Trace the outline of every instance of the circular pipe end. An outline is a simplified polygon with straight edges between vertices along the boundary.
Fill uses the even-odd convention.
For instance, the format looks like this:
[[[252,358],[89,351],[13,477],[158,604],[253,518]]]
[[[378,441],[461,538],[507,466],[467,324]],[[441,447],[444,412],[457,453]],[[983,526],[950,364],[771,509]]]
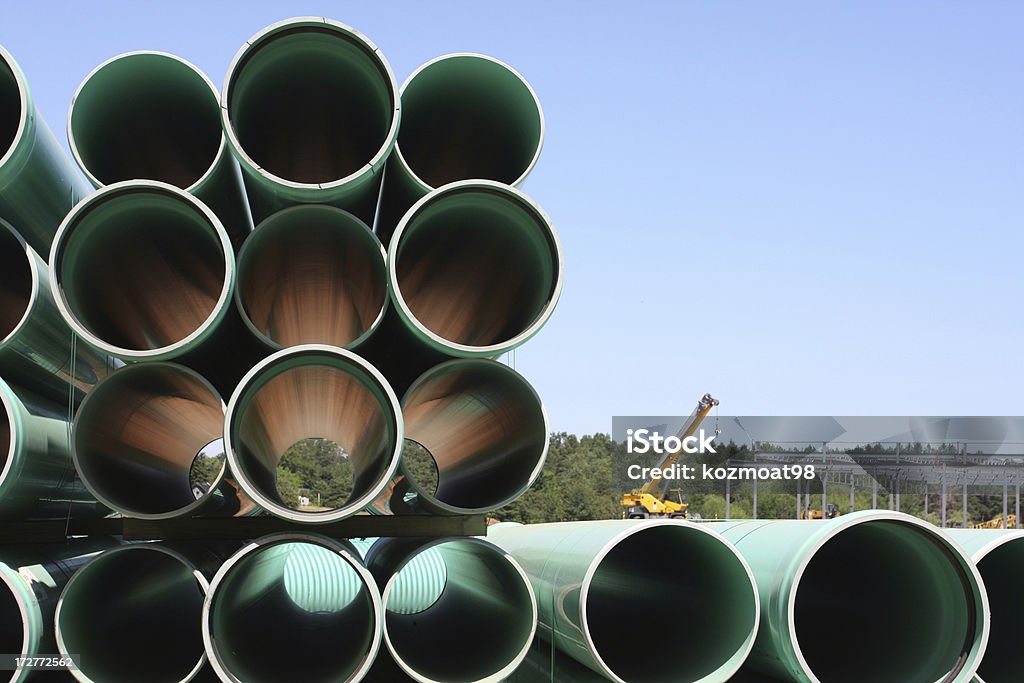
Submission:
[[[186,353],[204,340],[226,315],[234,279],[234,258],[229,239],[218,218],[205,204],[173,185],[155,181],[127,181],[105,186],[78,204],[63,221],[54,240],[50,257],[53,275],[50,287],[62,317],[83,340],[104,353],[126,360],[168,360]]]
[[[1020,579],[1020,568],[1024,566],[1024,531],[1009,531],[1003,533],[973,556],[989,597],[991,612],[991,633],[987,648],[977,672],[978,678],[986,683],[1012,683],[1020,678],[1020,673],[1024,668],[1024,650],[1019,646],[1024,635],[1019,616],[1018,606],[1024,603],[1024,587]]]
[[[4,170],[18,148],[29,124],[30,103],[28,86],[23,73],[11,54],[0,45],[0,171]]]
[[[32,656],[39,653],[39,647],[43,634],[43,617],[38,601],[32,590],[16,569],[0,561],[0,647],[6,653],[14,653],[24,656]],[[28,676],[28,670],[14,671],[8,681],[13,683],[23,680]]]
[[[373,502],[396,473],[403,437],[403,423],[397,398],[385,378],[370,364],[350,351],[326,345],[303,345],[279,351],[260,362],[242,379],[229,402],[224,430],[229,467],[241,486],[261,507],[282,518],[300,522],[325,523],[351,516]],[[317,472],[313,479],[300,473]]]
[[[35,304],[41,277],[41,260],[14,227],[0,217],[0,350],[24,327]]]
[[[222,122],[230,146],[246,171],[277,185],[314,192],[355,184],[375,174],[382,167],[397,138],[401,108],[397,85],[389,63],[370,40],[349,26],[321,17],[300,17],[271,24],[248,40],[234,58],[226,76],[222,99]]]
[[[563,264],[560,242],[548,217],[539,206],[518,190],[492,181],[476,180],[451,183],[424,196],[405,214],[391,241],[388,256],[389,288],[398,313],[414,333],[432,347],[450,355],[496,357],[524,343],[540,330],[553,312],[561,292]]]

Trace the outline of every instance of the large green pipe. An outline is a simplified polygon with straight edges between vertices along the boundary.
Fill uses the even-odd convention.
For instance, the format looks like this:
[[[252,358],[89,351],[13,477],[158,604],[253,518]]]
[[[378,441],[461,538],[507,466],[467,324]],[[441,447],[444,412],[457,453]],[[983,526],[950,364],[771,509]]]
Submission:
[[[54,636],[54,613],[60,593],[75,571],[99,552],[114,545],[113,539],[95,537],[88,539],[73,539],[63,545],[7,546],[0,548],[0,650],[7,654],[17,654],[24,657],[51,655],[57,651]],[[20,683],[31,675],[30,667],[14,671],[8,683]]]
[[[76,679],[85,683],[183,683],[195,679],[207,666],[201,627],[203,607],[210,579],[225,556],[224,549],[200,544],[179,545],[155,543],[125,545],[105,551],[78,570],[64,588],[57,605],[55,617],[57,647],[62,655],[81,655],[80,667],[72,672]]]
[[[975,678],[976,683],[1009,683],[1020,680],[1024,665],[1024,651],[1021,647],[1022,628],[1020,617],[1020,607],[1024,602],[1024,583],[1021,578],[1024,571],[1024,531],[956,529],[947,529],[946,533],[972,557],[984,582],[991,608],[991,637]]]
[[[396,485],[385,500],[374,506],[377,512],[391,512],[408,503],[406,493],[416,493],[414,506],[439,514],[481,514],[508,504],[526,492],[540,474],[547,456],[549,432],[547,416],[540,398],[524,377],[503,364],[487,359],[455,359],[436,366],[422,375],[404,395],[402,405],[406,442],[413,444],[432,461],[437,481],[417,481],[412,469],[403,461],[400,474],[410,486]]]
[[[48,266],[10,224],[0,218],[0,374],[6,381],[30,388],[36,393],[60,404],[77,403],[113,366],[113,360],[87,346],[74,344],[72,332],[62,318],[52,298]]]
[[[327,205],[303,205],[285,209],[266,219],[244,244],[238,257],[238,276],[235,299],[243,319],[252,331],[269,346],[275,349],[310,343],[321,343],[346,348],[356,347],[380,325],[388,300],[384,249],[367,225],[348,212]]]
[[[388,161],[377,228],[382,240],[386,244],[405,211],[431,190],[454,181],[472,179],[489,179],[517,187],[534,167],[541,152],[544,134],[544,119],[539,100],[527,81],[513,68],[494,58],[479,54],[460,53],[441,56],[421,65],[403,84],[401,91],[403,118],[395,149]]]
[[[318,523],[331,522],[355,514],[375,500],[395,475],[403,441],[403,423],[398,400],[385,378],[367,361],[347,350],[325,345],[302,345],[278,351],[256,365],[240,382],[228,405],[224,431],[229,465],[242,488],[256,503],[271,513],[293,521]],[[308,467],[307,460],[319,468],[315,483],[307,477],[305,483],[321,487],[307,492],[311,502],[319,495],[324,505],[313,510],[281,495],[281,476]],[[309,452],[306,461],[290,460]]]
[[[222,119],[229,145],[240,162],[256,224],[281,208],[300,203],[325,203],[347,209],[368,224],[372,224],[383,166],[394,144],[398,131],[401,107],[397,87],[390,65],[375,45],[352,27],[321,17],[301,17],[275,23],[252,36],[236,54],[224,82],[222,101]]]
[[[212,82],[193,63],[164,52],[139,51],[119,55],[99,65],[84,79],[73,98],[68,118],[68,137],[72,154],[80,167],[95,188],[126,180],[147,179],[162,181],[188,191],[202,200],[219,216],[237,248],[253,229],[237,163],[228,151],[221,126],[219,94]]]
[[[704,524],[732,542],[749,563],[754,573],[765,610],[749,667],[766,675],[802,683],[965,683],[971,680],[984,654],[989,632],[988,599],[978,571],[961,549],[934,527],[908,514],[869,510],[821,522],[790,520],[719,522]]]
[[[9,519],[22,516],[43,517],[65,517],[70,514],[95,515],[98,511],[95,501],[75,476],[69,445],[68,408],[38,399],[22,389],[15,389],[0,378],[0,517]]]
[[[421,683],[476,683],[501,681],[511,674],[525,658],[537,626],[537,605],[529,580],[521,568],[508,554],[484,540],[475,538],[423,539],[388,538],[377,541],[366,554],[366,565],[381,588],[384,608],[384,639],[388,652],[402,671]],[[416,561],[429,552],[428,562]]]
[[[488,540],[509,553],[525,570],[536,592],[540,613],[539,633],[563,652],[616,683],[720,683],[736,672],[745,660],[757,634],[760,606],[750,569],[734,548],[706,527],[679,520],[612,520],[532,525],[495,525],[488,530]],[[683,622],[694,625],[678,637],[652,640],[652,632],[667,624],[677,625]]]
[[[183,366],[165,362],[132,364],[108,376],[86,397],[73,420],[72,453],[76,469],[83,483],[103,504],[127,516],[150,519],[198,515],[238,516],[252,513],[254,506],[226,471],[223,436],[225,406],[219,393],[198,373]]]
[[[203,609],[202,630],[207,653],[218,676],[227,683],[291,683],[298,680],[310,683],[356,682],[363,679],[376,656],[381,640],[382,607],[379,590],[354,549],[337,541],[313,534],[283,534],[265,537],[248,544],[225,562],[215,577]]]
[[[0,45],[0,216],[17,226],[27,241],[39,254],[48,255],[52,239],[63,218],[72,207],[90,191],[88,185],[81,177],[36,108],[24,74],[9,52]]]
[[[241,321],[232,301],[235,273],[235,261],[230,241],[219,219],[204,203],[182,190],[160,181],[116,182],[97,191],[74,208],[61,225],[50,255],[52,294],[65,321],[89,346],[126,361],[174,360],[197,370],[227,396],[244,372],[265,353]]]

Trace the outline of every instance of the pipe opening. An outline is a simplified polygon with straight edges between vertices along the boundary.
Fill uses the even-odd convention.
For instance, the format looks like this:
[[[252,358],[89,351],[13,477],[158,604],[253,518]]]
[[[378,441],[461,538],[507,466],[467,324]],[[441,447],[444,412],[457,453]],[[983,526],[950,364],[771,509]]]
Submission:
[[[547,421],[539,397],[525,379],[502,364],[485,359],[460,359],[441,364],[423,375],[411,388],[402,403],[406,437],[422,449],[411,462],[403,462],[402,467],[420,493],[454,511],[484,511],[500,507],[524,493],[534,481],[546,457],[548,441]],[[436,487],[432,487],[434,477],[427,461],[428,457],[436,471]]]
[[[177,516],[194,507],[198,501],[212,495],[224,472],[225,460],[222,438],[225,410],[219,394],[199,375],[181,366],[161,363],[128,366],[105,379],[86,398],[76,417],[73,433],[73,453],[79,476],[101,501],[124,514],[135,516]]]
[[[237,290],[241,310],[257,333],[279,348],[317,342],[347,348],[362,339],[378,324],[387,301],[386,268],[381,244],[364,223],[346,212],[327,206],[302,206],[284,210],[270,217],[249,237],[239,257]]]
[[[82,654],[80,673],[94,681],[148,681],[154,683],[175,683],[191,679],[203,662],[205,654],[200,624],[206,587],[198,580],[196,570],[182,559],[165,551],[141,545],[102,554],[76,573],[62,594],[57,623],[58,642],[62,653]]]
[[[537,98],[524,80],[507,66],[491,59],[474,55],[454,55],[432,62],[417,72],[402,89],[403,116],[398,143],[403,158],[415,175],[433,188],[455,181],[474,178],[490,179],[512,185],[520,181],[533,166],[542,142],[542,116]]]
[[[299,347],[298,351],[283,352],[237,390],[230,417],[230,447],[237,462],[236,474],[257,500],[277,514],[296,520],[308,519],[312,513],[334,520],[354,513],[373,500],[393,471],[401,432],[400,420],[388,395],[390,390],[364,367],[364,361],[346,352]]]
[[[217,159],[222,139],[218,96],[210,83],[194,66],[168,54],[137,53],[115,58],[94,71],[80,87],[72,106],[69,122],[71,145],[84,169],[103,185],[134,179],[158,180],[186,189],[202,178]]]
[[[732,550],[714,535],[682,525],[650,525],[622,539],[602,558],[593,573],[585,595],[584,627],[588,630],[596,651],[607,667],[623,680],[659,683],[700,680],[720,670],[734,671],[745,657],[756,630],[757,598],[748,572]],[[651,646],[650,629],[652,614],[673,622],[683,618],[697,626],[687,630],[686,637],[673,640],[670,646]],[[666,567],[681,569],[666,572]]]
[[[480,681],[497,674],[520,658],[531,643],[534,630],[533,596],[523,576],[502,552],[478,542],[460,540],[444,542],[429,548],[436,553],[429,562],[416,563],[417,554],[391,581],[385,596],[385,626],[392,652],[407,666],[424,678],[435,681],[457,682]],[[442,652],[459,652],[459,657],[438,657]]]
[[[545,217],[518,196],[482,187],[469,186],[440,191],[405,219],[400,229],[392,268],[402,306],[410,317],[430,333],[450,343],[480,347],[513,343],[516,338],[542,323],[554,308],[561,278],[558,248],[553,231]]]
[[[31,303],[33,288],[33,275],[31,263],[27,256],[26,247],[15,235],[12,228],[0,219],[0,344],[18,328],[25,316]]]
[[[332,549],[309,542],[281,542],[274,545],[262,546],[244,556],[225,573],[211,598],[208,619],[213,653],[220,665],[237,679],[251,682],[292,680],[313,683],[346,681],[363,667],[372,650],[377,626],[377,616],[370,588],[348,560]]]
[[[371,45],[350,30],[334,24],[305,25],[296,23],[272,30],[256,38],[244,51],[229,75],[226,91],[227,121],[244,153],[259,167],[287,181],[310,184],[338,181],[364,168],[389,145],[397,97],[390,69]]]
[[[10,407],[7,403],[7,398],[0,394],[0,474],[0,484],[8,477],[7,467],[14,455],[15,442],[14,444],[13,424],[11,424]]]
[[[26,629],[17,597],[5,579],[0,586],[0,648],[5,653],[25,653]]]
[[[16,74],[1,53],[0,56],[0,158],[4,157],[10,150],[17,137],[21,125],[23,104]]]
[[[98,198],[69,217],[55,250],[54,267],[58,285],[72,317],[101,344],[135,352],[152,351],[175,345],[213,323],[210,318],[221,302],[233,257],[221,240],[223,230],[204,213],[183,198],[155,187],[127,187]]]
[[[1020,646],[1021,638],[1020,605],[1024,604],[1024,585],[1021,581],[1020,567],[1024,567],[1024,537],[1001,544],[985,555],[977,564],[990,599],[991,615],[990,637],[985,655],[978,670],[978,676],[987,683],[1010,683],[1019,680],[1024,667],[1024,652]]]
[[[976,638],[974,593],[963,568],[941,541],[916,526],[894,521],[871,521],[844,528],[825,542],[814,554],[798,580],[793,618],[799,647],[810,670],[819,680],[831,683],[933,683],[948,676]]]
[[[436,494],[438,486],[438,478],[439,472],[436,458],[425,446],[411,439],[405,438],[403,446],[401,461],[403,470],[409,472],[409,477],[416,482],[417,487],[427,494],[432,496]]]

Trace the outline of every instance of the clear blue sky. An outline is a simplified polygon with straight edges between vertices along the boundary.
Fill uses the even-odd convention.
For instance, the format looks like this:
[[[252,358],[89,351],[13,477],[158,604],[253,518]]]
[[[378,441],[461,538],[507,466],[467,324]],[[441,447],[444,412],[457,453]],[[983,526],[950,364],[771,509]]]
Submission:
[[[516,364],[545,398],[554,429],[578,432],[610,431],[612,414],[685,414],[706,390],[721,398],[723,414],[993,414],[1024,415],[1024,4],[1005,2],[669,2],[651,3],[543,2],[238,2],[231,11],[214,2],[5,3],[0,11],[0,40],[22,64],[48,123],[62,136],[67,107],[78,82],[103,59],[131,49],[158,49],[177,53],[202,67],[219,87],[232,55],[249,36],[272,21],[303,14],[326,15],[359,28],[382,48],[401,82],[418,64],[445,52],[476,51],[494,55],[518,68],[535,87],[545,108],[548,136],[538,167],[523,187],[550,212],[563,240],[567,263],[563,301],[546,329],[517,353]]]

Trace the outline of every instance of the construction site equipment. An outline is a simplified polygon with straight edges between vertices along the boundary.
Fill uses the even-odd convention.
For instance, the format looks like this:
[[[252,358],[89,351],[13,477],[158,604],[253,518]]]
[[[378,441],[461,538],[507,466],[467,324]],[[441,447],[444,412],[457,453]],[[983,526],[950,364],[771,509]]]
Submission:
[[[14,225],[37,253],[44,256],[49,254],[51,242],[63,218],[73,206],[88,194],[89,186],[78,174],[73,164],[36,108],[25,75],[10,53],[0,46],[0,217]]]
[[[189,515],[237,516],[253,512],[254,506],[227,472],[223,440],[224,404],[218,392],[195,371],[174,363],[156,362],[125,366],[102,381],[87,397],[74,418],[72,437],[72,453],[76,469],[84,485],[105,505],[125,515],[145,519],[161,519]],[[201,481],[192,473],[207,470],[217,473]]]
[[[1005,521],[1001,514],[988,521],[972,525],[971,529],[1017,529],[1017,516],[1012,513],[1006,516]]]
[[[901,683],[969,683],[980,663],[989,637],[989,601],[978,570],[960,547],[932,525],[906,514],[873,510],[857,512],[811,526],[796,520],[712,522],[702,525],[734,543],[753,571],[765,610],[758,638],[747,664],[764,675],[801,683],[862,683],[866,681]]]
[[[376,230],[386,245],[406,210],[428,192],[451,182],[470,179],[489,179],[516,187],[523,182],[538,160],[544,139],[544,119],[539,100],[528,82],[508,64],[481,54],[461,53],[441,56],[422,65],[406,80],[401,89],[403,119],[394,151],[388,161]]]
[[[632,519],[639,519],[653,517],[683,518],[687,517],[688,504],[684,500],[681,489],[677,488],[665,491],[667,480],[661,476],[662,472],[673,467],[683,455],[682,449],[668,452],[655,469],[655,475],[641,487],[623,495],[620,504],[625,510],[625,516]],[[705,394],[698,402],[696,407],[676,435],[681,443],[696,433],[703,420],[720,402],[709,394]],[[676,493],[676,501],[667,497],[667,493]]]
[[[228,151],[221,126],[219,94],[212,82],[196,66],[177,56],[162,52],[138,51],[116,56],[99,65],[83,80],[73,98],[68,117],[68,139],[73,156],[88,179],[96,188],[122,181],[137,179],[157,180],[176,186],[196,196],[211,208],[221,221],[237,249],[253,228],[237,162]]]
[[[256,365],[240,382],[228,405],[224,431],[229,467],[244,491],[263,509],[289,520],[303,522],[331,522],[357,513],[375,500],[395,475],[403,441],[403,423],[399,401],[383,376],[360,356],[340,348],[323,345],[303,345],[280,350]],[[307,439],[322,439],[334,443],[336,464],[349,467],[350,473],[339,485],[351,485],[343,505],[311,511],[282,499],[278,489],[278,467],[288,448]]]
[[[807,520],[833,519],[841,515],[842,513],[837,505],[832,503],[827,503],[824,515],[820,508],[811,508],[809,504],[801,512],[800,519]]]
[[[484,540],[472,538],[444,539],[379,539],[366,553],[366,565],[381,589],[384,609],[383,636],[389,654],[404,673],[421,683],[448,681],[478,683],[503,680],[519,667],[532,641],[537,625],[537,605],[528,577],[508,554]],[[459,657],[439,657],[438,652],[461,652]],[[433,563],[414,562],[428,552]]]
[[[540,622],[538,633],[574,659],[615,682],[676,683],[721,683],[739,669],[753,645],[758,628],[760,604],[750,569],[733,547],[705,526],[683,520],[617,520],[529,525],[499,524],[489,528],[487,539],[510,554],[527,572],[537,596]],[[650,629],[644,625],[663,618],[678,618],[681,614],[698,625],[670,643],[652,646]]]
[[[401,105],[396,81],[390,66],[377,47],[358,31],[341,23],[321,17],[301,17],[274,23],[251,37],[237,53],[228,70],[222,93],[222,122],[231,149],[240,162],[255,223],[288,206],[301,203],[329,204],[348,210],[368,224],[372,224],[383,168],[398,135]]]
[[[265,537],[246,545],[223,564],[213,581],[203,609],[202,631],[207,653],[218,676],[227,683],[254,683],[294,681],[342,681],[356,683],[366,676],[381,644],[383,611],[379,590],[354,548],[334,540],[311,534],[284,534]]]

